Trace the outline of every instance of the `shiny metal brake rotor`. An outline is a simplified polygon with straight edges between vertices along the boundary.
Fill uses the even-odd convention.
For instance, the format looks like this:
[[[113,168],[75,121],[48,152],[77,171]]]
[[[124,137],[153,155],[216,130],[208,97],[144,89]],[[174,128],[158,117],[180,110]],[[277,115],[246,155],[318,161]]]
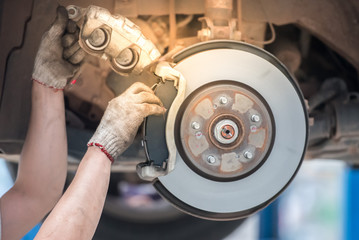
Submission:
[[[206,219],[227,220],[245,217],[265,207],[280,194],[294,177],[302,161],[306,147],[308,127],[307,118],[303,98],[298,87],[288,72],[276,58],[259,48],[239,42],[229,41],[211,41],[192,46],[178,54],[175,59],[177,63],[176,68],[186,79],[185,99],[175,117],[174,128],[175,143],[177,151],[176,164],[173,171],[155,181],[154,185],[160,194],[180,209],[190,214]]]

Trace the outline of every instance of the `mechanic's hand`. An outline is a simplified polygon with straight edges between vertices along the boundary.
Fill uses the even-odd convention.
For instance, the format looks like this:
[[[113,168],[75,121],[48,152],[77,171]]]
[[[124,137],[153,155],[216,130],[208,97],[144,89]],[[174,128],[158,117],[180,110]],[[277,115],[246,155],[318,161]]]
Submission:
[[[142,83],[136,82],[124,92],[124,93],[110,101],[102,119],[95,133],[88,143],[88,146],[98,146],[109,158],[112,162],[131,145],[139,127],[145,117],[155,114],[156,115],[164,114],[166,110],[163,106],[160,100],[149,87]]]
[[[72,78],[79,68],[79,65],[85,56],[85,52],[80,47],[78,41],[79,30],[74,22],[68,20],[67,10],[60,5],[57,9],[57,17],[51,27],[43,36],[35,61],[32,77],[35,81],[52,88],[59,89],[63,89],[66,85],[68,80]]]

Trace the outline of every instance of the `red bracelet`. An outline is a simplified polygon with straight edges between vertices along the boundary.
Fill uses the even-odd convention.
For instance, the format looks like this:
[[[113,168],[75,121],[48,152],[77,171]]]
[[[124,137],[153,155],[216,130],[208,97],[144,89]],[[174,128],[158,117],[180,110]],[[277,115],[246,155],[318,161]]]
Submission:
[[[57,88],[52,86],[50,86],[44,83],[39,81],[39,80],[32,78],[32,80],[39,84],[44,86],[48,88],[50,88],[56,90],[56,91],[61,90],[61,91],[65,89],[61,88]]]
[[[90,142],[92,143],[88,143],[87,145],[88,147],[93,146],[95,146],[99,148],[108,158],[111,162],[112,165],[114,161],[114,160],[112,156],[107,152],[103,145],[102,145],[98,143]]]

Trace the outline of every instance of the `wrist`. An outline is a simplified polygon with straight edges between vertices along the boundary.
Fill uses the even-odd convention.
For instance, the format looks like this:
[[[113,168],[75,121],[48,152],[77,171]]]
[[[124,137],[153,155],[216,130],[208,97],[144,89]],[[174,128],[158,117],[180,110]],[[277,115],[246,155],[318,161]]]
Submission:
[[[112,165],[114,161],[114,160],[113,156],[108,152],[104,146],[98,143],[93,142],[89,142],[87,145],[89,149],[90,147],[100,150],[108,159],[108,161],[109,159]]]
[[[113,128],[112,130],[110,126],[105,126],[103,125],[103,121],[101,121],[101,122],[97,129],[95,133],[89,141],[87,146],[95,146],[101,149],[108,157],[112,163],[120,154],[121,144],[119,144],[119,137],[114,134],[113,133]]]
[[[32,79],[34,83],[35,81],[35,83],[43,86],[54,90],[55,91],[63,91],[64,89],[64,87],[60,87],[60,86],[58,87],[52,86],[45,83],[37,79],[33,78]]]

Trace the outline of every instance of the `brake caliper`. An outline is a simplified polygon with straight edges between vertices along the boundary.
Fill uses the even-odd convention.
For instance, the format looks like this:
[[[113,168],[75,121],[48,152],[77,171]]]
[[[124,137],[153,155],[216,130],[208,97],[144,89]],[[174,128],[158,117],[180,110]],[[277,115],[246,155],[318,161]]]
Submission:
[[[80,28],[79,41],[80,46],[89,54],[109,61],[113,70],[120,74],[125,75],[132,73],[140,73],[148,66],[157,60],[161,54],[153,43],[143,35],[139,27],[128,19],[120,15],[111,15],[107,9],[95,6],[90,6],[86,8],[81,8],[77,6],[71,5],[67,7],[69,18],[77,23]]]

